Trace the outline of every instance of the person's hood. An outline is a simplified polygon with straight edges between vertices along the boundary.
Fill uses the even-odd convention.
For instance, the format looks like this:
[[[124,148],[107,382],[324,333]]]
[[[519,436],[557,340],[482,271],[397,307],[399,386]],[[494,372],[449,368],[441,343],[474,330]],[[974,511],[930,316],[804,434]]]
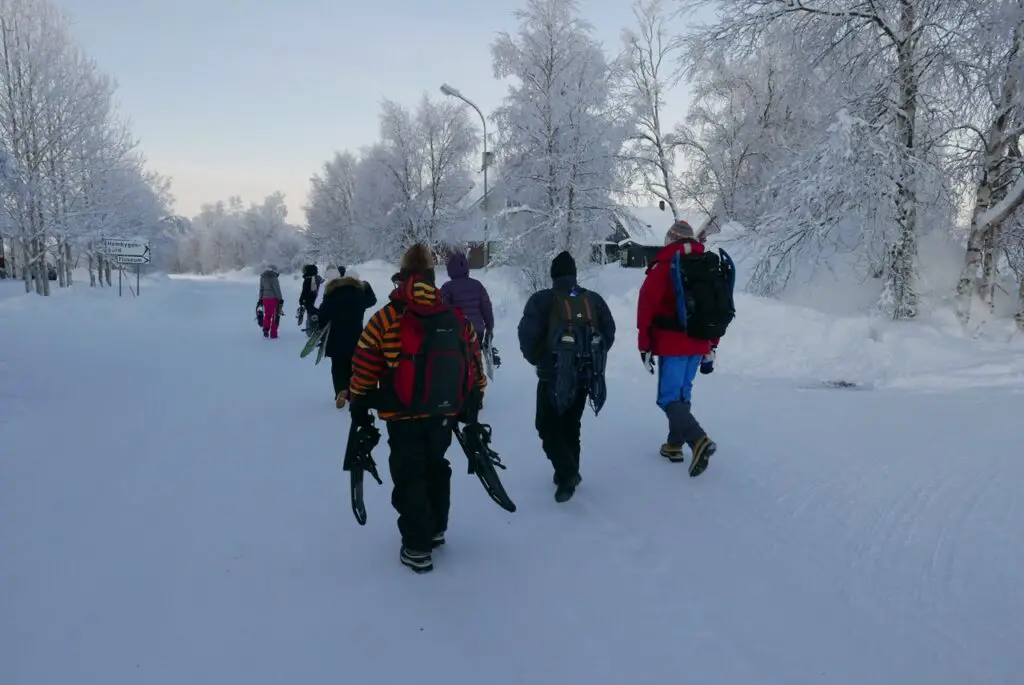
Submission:
[[[346,276],[345,277],[337,278],[330,280],[326,285],[324,289],[324,295],[325,297],[338,290],[345,287],[350,287],[365,288],[365,283],[357,278]]]
[[[278,277],[279,273],[274,266],[270,266],[261,274],[262,276],[273,277]]]
[[[447,272],[450,279],[455,279],[468,277],[470,270],[467,257],[460,253],[455,253],[450,256],[447,263]]]
[[[425,306],[431,306],[437,304],[439,300],[439,292],[435,285],[422,275],[414,274],[401,282],[389,296],[392,301],[398,303],[412,303]]]
[[[676,252],[682,252],[685,254],[701,254],[706,251],[704,245],[694,239],[687,238],[669,244],[661,248],[657,253],[655,259],[660,262],[666,262],[670,260]]]

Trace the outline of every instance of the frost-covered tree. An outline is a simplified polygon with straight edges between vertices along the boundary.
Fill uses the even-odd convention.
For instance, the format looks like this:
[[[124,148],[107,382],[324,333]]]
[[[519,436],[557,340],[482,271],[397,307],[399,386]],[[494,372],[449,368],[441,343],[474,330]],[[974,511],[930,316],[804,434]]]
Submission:
[[[911,318],[918,312],[917,275],[917,241],[922,227],[949,220],[949,200],[936,173],[939,162],[936,146],[948,122],[936,85],[942,74],[956,61],[949,48],[951,36],[958,27],[964,2],[945,0],[725,0],[719,4],[718,21],[698,31],[694,39],[707,49],[743,56],[765,48],[772,31],[798,36],[801,50],[791,56],[788,69],[815,72],[826,78],[828,98],[836,107],[826,120],[830,126],[841,109],[856,120],[866,121],[876,136],[885,141],[886,158],[873,169],[850,168],[848,176],[884,172],[892,191],[884,196],[892,199],[886,211],[884,280],[886,305],[895,318]],[[712,5],[704,0],[679,0],[683,10]],[[818,155],[812,151],[807,159],[814,160]]]
[[[506,98],[493,116],[499,128],[498,152],[503,161],[497,176],[509,201],[516,204],[524,223],[520,234],[506,237],[499,258],[522,268],[532,288],[544,283],[548,261],[561,250],[571,251],[579,260],[590,261],[593,244],[606,237],[615,205],[612,197],[626,193],[626,184],[618,163],[623,144],[633,131],[632,114],[613,95],[615,76],[590,24],[582,19],[575,0],[530,0],[526,8],[515,13],[520,27],[515,36],[502,32],[492,46],[494,76],[511,80]]]
[[[300,267],[306,248],[304,237],[297,227],[287,222],[287,209],[283,193],[273,193],[258,204],[245,205],[239,197],[232,197],[226,202],[204,205],[200,213],[189,222],[176,221],[174,228],[180,235],[176,260],[182,272],[211,273],[273,264],[283,270],[293,270]]]
[[[993,310],[1000,256],[1004,254],[1018,281],[1018,324],[1024,328],[1024,233],[1021,229],[1021,207],[1024,202],[1024,161],[1021,154],[1021,137],[1024,132],[1024,90],[1020,81],[1024,64],[1024,0],[1010,0],[1001,2],[981,3],[963,21],[957,46],[963,55],[965,68],[957,71],[951,89],[961,87],[967,96],[960,101],[964,112],[970,115],[958,140],[966,151],[967,176],[972,183],[973,203],[964,265],[957,287],[958,315],[963,323],[969,323],[973,301],[979,299],[989,311]]]
[[[307,225],[307,239],[311,251],[328,263],[345,263],[354,255],[353,232],[355,228],[356,203],[355,188],[358,159],[351,153],[347,151],[335,154],[332,159],[324,163],[322,171],[311,178],[311,188],[305,210]]]
[[[108,226],[115,237],[146,234],[166,211],[166,183],[146,171],[136,143],[117,114],[114,102],[115,85],[73,40],[68,19],[49,0],[0,0],[0,144],[14,163],[15,177],[3,187],[2,209],[20,259],[26,290],[49,295],[48,264],[57,266],[59,286],[71,285],[71,267],[83,249],[92,261],[94,242]]]
[[[680,198],[677,193],[679,182],[677,164],[678,139],[665,117],[666,94],[676,87],[683,74],[679,59],[685,43],[668,25],[665,0],[637,0],[632,7],[636,25],[622,32],[623,51],[619,59],[624,72],[624,94],[636,120],[636,129],[623,151],[623,161],[646,193],[665,203],[676,219],[682,218]]]
[[[311,248],[322,254],[330,254],[335,261],[346,261],[358,258],[396,258],[406,246],[419,242],[437,246],[446,241],[450,228],[460,220],[463,209],[460,203],[472,186],[469,171],[478,136],[464,107],[447,101],[437,102],[424,95],[414,111],[388,99],[383,102],[380,118],[380,137],[377,143],[362,150],[358,158],[350,153],[339,154],[326,165],[322,174],[314,177],[306,211],[312,237]]]

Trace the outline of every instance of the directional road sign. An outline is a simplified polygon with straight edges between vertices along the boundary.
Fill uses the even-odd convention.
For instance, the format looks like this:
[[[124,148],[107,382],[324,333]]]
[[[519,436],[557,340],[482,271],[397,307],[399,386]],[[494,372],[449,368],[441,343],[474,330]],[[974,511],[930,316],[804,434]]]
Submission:
[[[109,239],[102,239],[102,251],[115,262],[123,264],[151,264],[151,253],[149,243],[135,240]]]

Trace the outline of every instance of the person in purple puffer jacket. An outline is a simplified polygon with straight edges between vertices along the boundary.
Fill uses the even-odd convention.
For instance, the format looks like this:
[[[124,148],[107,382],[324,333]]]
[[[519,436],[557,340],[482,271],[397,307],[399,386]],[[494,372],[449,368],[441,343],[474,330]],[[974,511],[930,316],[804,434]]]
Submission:
[[[441,287],[442,304],[457,306],[474,327],[486,356],[489,350],[495,369],[500,365],[500,359],[493,344],[494,319],[492,305],[487,290],[481,282],[469,276],[470,271],[466,255],[454,252],[449,258],[447,265],[447,272],[450,280]]]

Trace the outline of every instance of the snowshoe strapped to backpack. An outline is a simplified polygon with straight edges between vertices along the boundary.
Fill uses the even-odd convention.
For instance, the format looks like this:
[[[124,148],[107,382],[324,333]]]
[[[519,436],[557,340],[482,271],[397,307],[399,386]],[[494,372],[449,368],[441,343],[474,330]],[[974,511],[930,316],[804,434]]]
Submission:
[[[733,294],[736,275],[735,266],[730,256],[720,248],[718,254],[709,251],[698,254],[683,255],[681,251],[674,254],[671,264],[671,277],[676,299],[676,323],[689,337],[698,340],[715,340],[723,336],[736,314]]]
[[[549,347],[553,356],[554,366],[550,382],[551,400],[559,414],[564,413],[572,403],[581,389],[585,388],[593,411],[598,414],[607,399],[605,372],[607,360],[607,348],[598,330],[593,306],[587,291],[575,287],[570,293],[555,291],[549,316]]]
[[[397,411],[408,415],[437,417],[459,415],[476,385],[479,373],[466,321],[457,308],[444,305],[429,306],[407,304],[399,321],[400,347],[398,363],[390,372],[390,388],[385,382],[384,405],[388,411]]]

